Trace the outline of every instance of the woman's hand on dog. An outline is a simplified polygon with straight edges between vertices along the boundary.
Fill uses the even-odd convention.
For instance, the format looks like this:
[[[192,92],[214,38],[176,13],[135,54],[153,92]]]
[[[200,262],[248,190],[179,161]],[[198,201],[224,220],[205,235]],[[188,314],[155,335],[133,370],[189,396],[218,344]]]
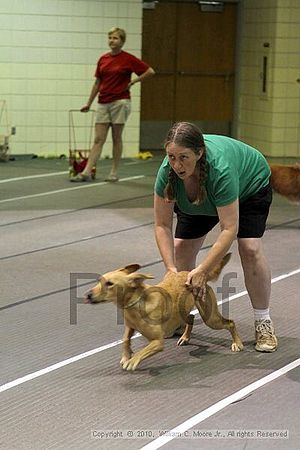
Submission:
[[[191,290],[196,299],[204,301],[205,299],[206,294],[206,290],[207,274],[198,267],[189,272],[186,284]]]

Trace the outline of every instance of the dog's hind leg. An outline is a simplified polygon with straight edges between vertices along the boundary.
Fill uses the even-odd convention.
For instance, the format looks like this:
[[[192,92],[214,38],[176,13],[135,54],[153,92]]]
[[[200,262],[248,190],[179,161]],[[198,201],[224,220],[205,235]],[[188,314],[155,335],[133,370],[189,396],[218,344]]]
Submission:
[[[233,341],[231,345],[231,350],[234,352],[238,352],[242,350],[243,350],[243,344],[239,336],[237,331],[236,326],[233,320],[227,319],[221,316],[222,326],[221,328],[224,328],[228,330],[231,334]],[[216,329],[221,329],[219,328],[218,328]]]
[[[187,345],[190,339],[192,330],[193,328],[194,320],[194,316],[195,315],[191,314],[187,317],[186,322],[186,324],[184,332],[177,342],[177,344],[178,346]]]
[[[208,285],[208,289],[206,298],[204,301],[200,300],[195,300],[195,304],[205,324],[209,327],[213,329],[227,329],[231,334],[233,341],[231,347],[231,351],[236,352],[243,350],[243,344],[238,334],[234,321],[229,319],[225,319],[219,312],[217,303],[216,298],[211,288]]]
[[[120,363],[123,367],[123,364],[131,358],[133,351],[132,353],[131,344],[131,339],[134,334],[135,330],[125,325],[125,331],[123,336],[122,353],[122,357]]]
[[[141,350],[137,352],[127,361],[122,365],[123,369],[130,370],[134,371],[140,363],[140,362],[156,353],[157,353],[163,350],[163,337],[160,339],[155,339],[150,342],[146,347]]]

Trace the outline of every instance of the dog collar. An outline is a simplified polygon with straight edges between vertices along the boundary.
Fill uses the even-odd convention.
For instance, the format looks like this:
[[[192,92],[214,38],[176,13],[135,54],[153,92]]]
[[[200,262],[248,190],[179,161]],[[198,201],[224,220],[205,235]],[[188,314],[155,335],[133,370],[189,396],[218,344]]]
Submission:
[[[128,309],[132,307],[138,303],[142,298],[142,295],[140,296],[135,300],[123,307],[123,309]]]

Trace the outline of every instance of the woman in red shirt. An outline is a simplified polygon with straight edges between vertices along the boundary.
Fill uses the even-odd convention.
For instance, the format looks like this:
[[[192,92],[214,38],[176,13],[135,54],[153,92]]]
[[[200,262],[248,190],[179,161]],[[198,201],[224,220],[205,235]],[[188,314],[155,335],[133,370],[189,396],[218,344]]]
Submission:
[[[112,182],[118,181],[117,171],[123,148],[122,133],[131,108],[130,89],[134,84],[154,75],[154,71],[150,66],[133,55],[122,50],[124,44],[126,39],[126,33],[123,29],[114,27],[108,33],[108,43],[111,51],[101,56],[97,64],[95,74],[96,80],[92,88],[87,104],[81,108],[81,112],[88,112],[96,96],[98,96],[98,109],[96,117],[94,145],[91,150],[86,166],[83,171],[70,179],[72,181],[79,182],[91,180],[91,172],[101,154],[103,146],[106,140],[109,128],[111,125],[112,131],[113,151],[112,149],[113,160],[110,175],[104,180]],[[137,77],[131,80],[132,73],[136,73]]]

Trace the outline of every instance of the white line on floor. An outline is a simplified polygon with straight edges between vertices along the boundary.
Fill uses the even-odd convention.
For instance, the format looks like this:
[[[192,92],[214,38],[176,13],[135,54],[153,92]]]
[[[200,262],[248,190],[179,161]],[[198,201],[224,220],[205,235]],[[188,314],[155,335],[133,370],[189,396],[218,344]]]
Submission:
[[[160,448],[181,434],[190,429],[228,406],[234,402],[239,400],[268,383],[273,381],[281,376],[294,369],[300,365],[300,357],[294,361],[264,377],[248,385],[236,392],[221,400],[195,415],[171,430],[164,436],[159,437],[148,444],[140,448],[140,450],[155,450]]]
[[[36,194],[28,195],[24,196],[16,197],[0,200],[0,203],[4,203],[33,198],[46,196],[60,193],[64,192],[68,192],[80,189],[87,188],[92,188],[104,185],[112,184],[113,183],[105,182],[98,182],[100,183],[94,182],[88,182],[86,183],[79,183],[80,185],[78,186],[61,189],[57,190],[44,192]],[[125,181],[128,181],[140,179],[145,177],[145,175],[139,175],[137,176],[127,177],[119,179],[118,183]]]
[[[96,348],[75,356],[62,361],[52,365],[33,373],[27,375],[12,381],[0,386],[0,393],[10,389],[26,382],[34,379],[68,365],[93,355],[104,351],[122,344],[122,340],[118,340],[100,347]],[[142,336],[138,333],[132,337],[135,338]]]
[[[296,269],[296,270],[290,272],[286,274],[283,274],[279,276],[272,279],[271,280],[271,284],[273,284],[286,278],[300,273],[300,269]],[[243,291],[234,295],[230,296],[228,300],[226,299],[225,299],[224,303],[227,301],[231,301],[237,298],[239,298],[245,295],[249,295],[248,294],[247,290]],[[196,315],[198,312],[198,310],[196,309],[192,311],[191,310],[191,314]],[[223,302],[219,300],[218,305],[221,305]]]
[[[122,343],[123,341],[119,340],[111,343],[91,350],[67,359],[58,363],[52,365],[38,371],[19,378],[7,383],[0,386],[0,393],[27,382],[58,369],[85,358],[87,357],[114,347]],[[272,282],[274,283],[300,273],[300,268],[291,272],[284,274],[273,279]],[[218,305],[228,302],[243,296],[248,293],[245,290],[239,293],[229,297],[228,299],[225,299],[218,302]],[[133,337],[136,338],[140,336],[140,334],[137,334]],[[197,311],[192,311],[195,313]]]
[[[134,165],[146,163],[147,165],[148,160],[133,160],[130,162],[125,162],[124,164],[125,166]]]
[[[30,179],[35,179],[49,177],[69,174],[69,171],[60,171],[58,172],[54,172],[42,174],[35,175],[31,175],[20,177],[9,178],[1,180],[0,179],[0,184],[2,183],[6,183],[18,181],[22,181]],[[134,165],[139,164],[145,162],[145,161],[138,160],[136,161],[126,162],[122,164],[126,166],[129,165]]]
[[[63,367],[72,363],[80,360],[97,353],[116,346],[123,342],[120,340],[114,342],[92,350],[88,351],[52,365],[33,373],[17,379],[8,383],[4,385],[0,386],[0,392],[2,392],[17,386],[31,380]]]
[[[55,176],[69,174],[69,171],[62,171],[58,172],[55,172],[43,174],[26,176],[22,177],[18,177],[1,180],[0,179],[0,183],[6,183],[10,182],[21,181],[29,179],[33,179],[40,178]]]

